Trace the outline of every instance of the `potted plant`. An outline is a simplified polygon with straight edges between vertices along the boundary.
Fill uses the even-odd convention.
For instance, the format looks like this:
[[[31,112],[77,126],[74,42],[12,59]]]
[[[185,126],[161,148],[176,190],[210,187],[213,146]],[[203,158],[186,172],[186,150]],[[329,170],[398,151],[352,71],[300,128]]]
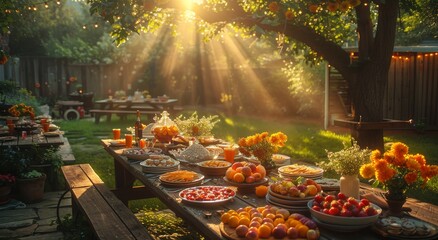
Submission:
[[[7,171],[16,176],[16,184],[15,186],[18,199],[24,202],[29,203],[40,201],[43,197],[46,177],[46,174],[40,172],[34,169],[32,169],[30,164],[34,155],[28,153],[30,152],[28,150],[24,150],[20,148],[14,147],[10,147],[1,150],[0,157],[1,155],[0,166],[5,171]]]
[[[344,147],[342,150],[335,152],[331,152],[327,151],[328,161],[321,162],[316,164],[325,170],[332,170],[341,176],[340,179],[340,192],[344,193],[347,196],[353,197],[359,200],[359,181],[358,177],[359,171],[362,165],[368,162],[370,157],[371,151],[367,149],[361,149],[357,142],[353,140],[353,144],[350,146],[344,143]]]
[[[17,181],[17,191],[19,199],[26,203],[32,203],[41,201],[43,199],[44,191],[45,186],[46,174],[40,172],[36,170],[29,170],[31,171],[24,172],[18,176]]]
[[[267,131],[262,133],[254,134],[254,135],[239,139],[238,143],[239,147],[239,151],[246,156],[254,156],[259,160],[261,165],[265,167],[266,171],[275,168],[275,164],[272,159],[272,155],[277,152],[279,148],[284,147],[287,140],[287,136],[281,132],[274,133],[270,135]]]
[[[9,202],[12,186],[15,182],[15,176],[9,173],[5,174],[0,174],[0,205],[5,203]]]
[[[374,183],[373,184],[374,187],[381,186],[388,192],[385,195],[391,215],[398,215],[402,213],[401,210],[403,205],[406,201],[406,191],[409,189],[415,189],[420,187],[424,187],[429,180],[438,174],[438,165],[428,165],[423,154],[411,154],[407,145],[400,142],[396,142],[391,145],[390,149],[383,154],[378,150],[374,150],[372,153],[369,161],[361,167],[360,172],[361,176],[367,179],[373,179]]]

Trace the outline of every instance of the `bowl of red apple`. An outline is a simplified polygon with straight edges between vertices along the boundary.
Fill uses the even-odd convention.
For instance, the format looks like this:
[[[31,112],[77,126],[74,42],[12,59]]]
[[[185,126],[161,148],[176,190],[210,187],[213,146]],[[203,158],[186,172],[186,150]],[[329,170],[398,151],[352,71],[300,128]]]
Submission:
[[[382,210],[379,206],[369,202],[366,198],[356,199],[353,197],[349,197],[342,193],[338,193],[337,195],[328,195],[324,196],[318,193],[314,198],[314,199],[308,202],[308,207],[310,211],[312,218],[316,219],[318,222],[336,225],[349,226],[361,226],[366,227],[376,222],[381,214]]]

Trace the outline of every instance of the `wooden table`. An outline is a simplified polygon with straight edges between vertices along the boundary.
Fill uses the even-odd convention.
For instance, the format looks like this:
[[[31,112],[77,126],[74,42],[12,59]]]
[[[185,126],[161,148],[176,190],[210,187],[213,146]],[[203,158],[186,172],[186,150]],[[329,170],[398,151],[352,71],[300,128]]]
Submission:
[[[64,144],[64,139],[62,135],[46,137],[46,136],[38,134],[29,134],[24,140],[21,136],[13,136],[15,139],[11,141],[0,140],[0,148],[3,148],[11,146],[14,147],[31,147],[36,145],[39,147],[46,147],[48,148],[53,147],[57,147]]]
[[[99,105],[98,109],[121,110],[154,110],[161,111],[165,110],[171,112],[173,112],[175,108],[175,105],[178,101],[178,99],[169,99],[166,101],[160,101],[154,97],[150,99],[134,100],[126,100],[108,99],[100,100],[93,102],[98,105]]]
[[[123,148],[114,148],[109,145],[110,140],[100,140],[105,150],[114,158],[116,187],[115,192],[118,197],[126,204],[130,200],[148,197],[157,197],[187,223],[194,227],[208,239],[224,239],[220,232],[220,217],[217,211],[221,210],[236,209],[250,205],[253,206],[263,206],[267,204],[265,198],[257,198],[253,192],[243,192],[237,191],[237,195],[232,202],[228,202],[222,205],[195,205],[182,202],[178,195],[180,189],[174,189],[165,187],[161,185],[158,179],[159,174],[149,174],[143,173],[139,162],[131,162],[121,155]],[[369,228],[356,232],[346,234],[333,231],[320,227],[321,235],[321,239],[333,239],[348,240],[353,239],[357,240],[384,239]],[[413,208],[411,215],[432,223],[436,225],[438,209],[436,206],[430,204],[422,203],[412,199],[408,199],[407,206]],[[227,185],[221,177],[205,177],[210,180],[202,185]],[[181,164],[181,169],[186,169],[194,171],[199,171],[196,167]],[[133,187],[133,183],[136,179],[140,180],[145,185],[142,187]],[[374,191],[373,189],[364,187],[362,193]],[[206,211],[213,214],[208,219],[205,215]]]

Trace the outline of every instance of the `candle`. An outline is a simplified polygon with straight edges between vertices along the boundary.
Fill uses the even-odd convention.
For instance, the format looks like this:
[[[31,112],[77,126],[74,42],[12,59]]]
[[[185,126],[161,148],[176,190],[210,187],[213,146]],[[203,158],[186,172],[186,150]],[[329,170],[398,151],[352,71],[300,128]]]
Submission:
[[[121,135],[121,130],[119,129],[112,129],[113,133],[113,139],[116,140],[120,139]]]

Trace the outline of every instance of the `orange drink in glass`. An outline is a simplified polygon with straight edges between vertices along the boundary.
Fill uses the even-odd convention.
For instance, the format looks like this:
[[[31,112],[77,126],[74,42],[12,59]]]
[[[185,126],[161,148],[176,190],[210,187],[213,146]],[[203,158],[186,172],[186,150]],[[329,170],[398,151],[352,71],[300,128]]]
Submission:
[[[113,133],[113,139],[116,140],[120,139],[121,135],[121,130],[119,129],[112,129]]]
[[[145,148],[146,146],[146,140],[144,139],[140,139],[139,142],[139,147],[141,148]]]
[[[44,132],[48,132],[49,130],[50,123],[47,122],[42,124],[43,130]]]
[[[125,134],[125,140],[126,148],[132,148],[133,139],[133,135],[131,134]]]
[[[43,124],[47,123],[47,119],[46,118],[42,118],[40,121],[41,124]]]
[[[234,158],[236,154],[236,152],[234,148],[230,147],[227,147],[223,149],[224,151],[224,156],[225,160],[231,163],[234,163]]]

